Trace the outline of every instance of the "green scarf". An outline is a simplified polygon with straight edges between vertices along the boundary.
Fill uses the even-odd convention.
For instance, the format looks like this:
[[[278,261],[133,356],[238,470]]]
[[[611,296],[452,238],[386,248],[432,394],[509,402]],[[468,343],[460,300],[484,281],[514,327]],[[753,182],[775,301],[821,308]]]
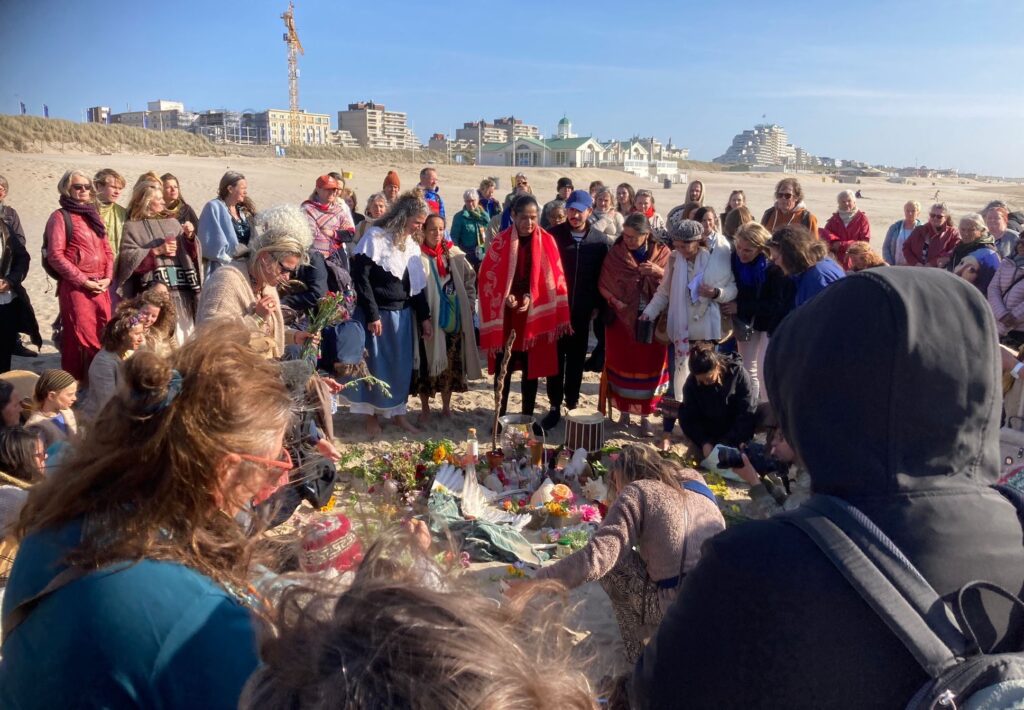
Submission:
[[[107,238],[115,258],[116,259],[120,249],[120,245],[122,237],[124,224],[126,220],[126,210],[117,203],[111,203],[107,204],[99,203],[97,206],[101,218],[106,226],[107,232]]]

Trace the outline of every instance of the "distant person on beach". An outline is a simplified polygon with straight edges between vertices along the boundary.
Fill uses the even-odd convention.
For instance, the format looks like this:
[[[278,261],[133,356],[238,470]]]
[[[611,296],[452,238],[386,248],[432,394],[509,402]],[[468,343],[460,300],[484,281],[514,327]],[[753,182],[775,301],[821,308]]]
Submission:
[[[395,201],[400,193],[400,180],[398,174],[392,170],[387,173],[383,182],[382,191],[386,198],[389,206]]]
[[[494,196],[496,185],[494,180],[490,178],[484,178],[480,183],[478,189],[480,206],[487,214],[489,218],[493,218],[501,213],[502,205]]]
[[[107,229],[107,240],[115,257],[119,254],[120,242],[124,224],[127,220],[127,210],[117,202],[126,185],[126,180],[117,172],[109,167],[96,173],[92,180],[95,192],[95,197],[99,213]]]
[[[207,202],[201,213],[198,235],[201,245],[205,276],[209,277],[214,270],[246,254],[253,230],[253,225],[256,209],[247,192],[247,182],[244,175],[236,171],[227,171],[219,182],[217,197]]]
[[[1001,389],[994,318],[977,289],[936,269],[874,269],[838,282],[786,318],[772,337],[766,379],[783,434],[809,475],[813,496],[795,511],[809,523],[827,531],[829,518],[873,540],[904,573],[927,581],[939,599],[922,595],[921,611],[898,615],[907,626],[932,627],[938,619],[969,619],[977,644],[961,641],[973,653],[1019,653],[1022,644],[1021,611],[983,588],[963,589],[971,580],[987,580],[1019,597],[1024,584],[1021,511],[993,486],[1000,473],[999,437]],[[904,708],[932,678],[889,621],[880,616],[806,532],[779,516],[734,526],[704,544],[700,564],[689,574],[634,673],[631,700],[634,708]],[[966,697],[957,696],[955,707],[971,707]],[[950,343],[970,343],[970,348],[953,348]],[[890,596],[909,607],[900,593]],[[942,314],[941,321],[920,314]],[[861,555],[868,569],[877,566]]]
[[[358,212],[358,199],[354,189],[346,187],[342,187],[338,193],[338,201],[347,206],[352,217],[353,224],[357,226],[365,220],[365,215]]]
[[[865,213],[859,209],[854,192],[850,190],[844,190],[837,194],[838,209],[829,219],[824,226],[821,237],[827,242],[830,253],[839,265],[848,270],[850,266],[846,253],[850,245],[859,242],[871,243],[871,228],[870,223]]]
[[[999,266],[1001,260],[993,235],[989,232],[981,215],[977,213],[969,213],[960,218],[959,230],[962,240],[953,250],[947,269],[975,285],[982,293],[987,295],[988,287]]]
[[[503,213],[507,211],[516,197],[523,194],[528,194],[533,195],[533,191],[528,178],[524,173],[520,172],[514,176],[512,191],[505,196],[503,204]],[[502,229],[508,228],[504,226]]]
[[[727,212],[722,220],[722,232],[730,242],[733,242],[736,234],[744,225],[756,221],[753,215],[745,205],[741,205]]]
[[[425,167],[420,171],[418,188],[422,190],[424,199],[430,208],[431,212],[445,218],[446,216],[444,202],[440,194],[439,184],[437,176],[437,170],[432,167]]]
[[[670,250],[653,236],[650,222],[642,212],[635,212],[625,219],[623,234],[613,244],[603,264],[598,285],[601,295],[607,303],[610,316],[607,320],[605,368],[610,398],[620,413],[619,425],[629,428],[632,415],[639,415],[638,436],[651,439],[654,435],[649,419],[669,387],[670,374],[667,369],[667,350],[665,342],[652,335],[655,328],[637,324],[642,320],[645,307],[652,302],[662,283],[670,258]]]
[[[602,232],[614,240],[621,234],[624,218],[615,208],[615,199],[613,191],[607,187],[601,187],[594,198],[594,208],[591,217],[591,223],[594,228]]]
[[[455,216],[452,223],[450,233],[452,242],[457,245],[464,254],[474,269],[478,269],[482,256],[480,252],[485,240],[485,231],[490,220],[490,216],[479,204],[477,190],[466,190],[463,196],[465,206]]]
[[[522,370],[522,415],[533,416],[539,379],[558,374],[558,338],[570,329],[570,314],[566,280],[557,243],[553,237],[539,226],[539,205],[532,195],[522,194],[511,205],[512,225],[495,236],[480,267],[480,346],[488,355],[489,369],[495,376],[495,390],[502,390],[499,412],[503,416],[507,409],[511,379],[515,370]],[[498,378],[504,357],[509,359],[503,382]],[[510,352],[506,352],[507,339],[514,330],[515,336]]]
[[[959,232],[953,225],[949,209],[945,203],[935,203],[930,208],[927,222],[915,228],[903,244],[903,253],[906,264],[910,266],[924,266],[944,268],[948,264],[954,249],[961,240]]]
[[[475,334],[473,316],[477,293],[476,272],[459,245],[445,238],[445,222],[440,216],[431,214],[425,220],[418,255],[427,280],[423,291],[429,308],[431,329],[417,328],[417,341],[419,366],[413,370],[410,393],[419,396],[421,405],[420,424],[426,424],[430,417],[430,399],[439,393],[442,400],[442,417],[452,417],[451,395],[468,391],[468,381],[482,378],[482,374]]]
[[[115,280],[116,291],[122,298],[131,298],[159,283],[166,286],[174,303],[176,318],[176,339],[179,346],[193,333],[202,281],[201,262],[198,243],[193,232],[191,237],[186,236],[180,221],[166,216],[162,187],[149,184],[139,184],[134,188],[129,207],[129,219],[125,226]]]
[[[254,226],[255,234],[249,243],[245,256],[215,270],[205,283],[200,297],[196,322],[197,327],[223,318],[243,324],[250,331],[252,347],[270,358],[281,358],[287,345],[302,345],[315,335],[285,327],[277,287],[307,259],[312,236],[305,214],[296,206],[279,206],[261,212]]]
[[[994,238],[997,250],[1002,258],[1010,258],[1016,254],[1016,246],[1020,237],[1019,233],[1008,228],[1009,211],[1005,205],[996,205],[986,209],[983,214],[989,232]]]
[[[356,226],[355,243],[361,238],[367,229],[375,224],[377,220],[387,212],[389,206],[389,202],[383,192],[379,192],[373,194],[368,198],[364,212],[366,218]]]
[[[564,334],[558,340],[558,373],[547,378],[546,382],[549,410],[541,422],[543,429],[549,430],[557,426],[561,419],[561,409],[563,402],[569,411],[578,407],[591,329],[591,322],[603,303],[598,286],[604,261],[609,251],[612,241],[606,234],[594,228],[589,222],[594,202],[583,189],[571,192],[566,206],[567,221],[552,228],[551,233],[557,244],[566,281],[572,331]]]
[[[616,209],[624,218],[630,214],[635,210],[635,204],[636,190],[628,183],[622,182],[616,188]]]
[[[0,219],[7,227],[9,234],[19,240],[23,247],[27,247],[24,231],[17,211],[6,202],[9,191],[9,183],[4,176],[0,174]],[[39,353],[28,348],[21,340],[20,334],[16,336],[12,351],[13,356],[32,358],[37,357]],[[33,343],[37,348],[41,348],[41,336],[38,344],[32,335],[38,331],[38,326],[33,330],[27,331]],[[25,297],[27,304],[28,300],[27,293]]]
[[[416,323],[425,339],[434,336],[430,307],[424,290],[428,276],[423,268],[418,240],[422,239],[422,228],[431,210],[416,189],[401,195],[374,227],[369,228],[354,249],[351,271],[357,299],[354,317],[366,330],[366,364],[370,374],[388,384],[390,393],[364,383],[345,392],[352,413],[364,416],[367,434],[374,438],[381,433],[380,419],[391,419],[412,435],[420,432],[406,417],[414,360],[414,348],[418,347]]]
[[[727,204],[724,210],[720,215],[720,220],[726,235],[731,238],[729,232],[725,231],[726,225],[726,219],[729,213],[734,210],[746,206],[746,198],[743,190],[733,190],[730,194]]]
[[[655,211],[655,200],[653,192],[647,189],[641,189],[636,192],[634,203],[634,211],[641,213],[647,218],[651,229],[651,234],[655,239],[662,240],[664,237],[666,229],[666,223],[660,214]]]
[[[923,224],[919,218],[921,207],[919,202],[912,200],[905,203],[904,208],[904,218],[893,223],[888,229],[883,243],[882,254],[886,262],[892,265],[906,265],[906,258],[903,251],[903,246],[910,235],[916,228]]]
[[[642,654],[646,640],[654,631],[678,594],[683,578],[698,565],[704,542],[725,530],[725,522],[712,493],[699,473],[662,458],[653,447],[627,443],[612,461],[609,479],[609,510],[586,546],[563,559],[541,568],[533,579],[558,581],[571,589],[596,580],[609,598],[621,636],[627,661],[634,663]],[[521,594],[536,583],[530,582],[513,583],[510,596]]]
[[[186,236],[194,237],[198,227],[199,219],[193,208],[185,201],[180,189],[178,178],[169,172],[161,176],[165,207],[165,211],[168,216],[178,220],[181,225]]]
[[[37,347],[41,347],[42,341],[34,310],[24,284],[29,271],[30,257],[23,240],[13,233],[7,221],[0,220],[0,373],[8,372],[11,368],[11,355],[20,355],[20,350],[27,350],[21,342],[19,333],[25,332]],[[29,351],[33,357],[36,353]]]
[[[125,364],[125,383],[63,465],[63,473],[35,484],[16,528],[21,544],[5,595],[5,638],[0,676],[0,705],[7,707],[72,707],[82,703],[82,688],[88,688],[88,702],[97,706],[235,707],[244,683],[257,666],[257,627],[272,610],[252,585],[259,564],[273,564],[233,516],[272,491],[292,465],[281,445],[293,408],[278,368],[251,351],[246,332],[230,327],[204,333],[181,349],[170,363],[150,352],[140,352]],[[63,680],[40,685],[40,673]]]
[[[600,189],[604,187],[603,181],[596,180],[591,182],[589,186],[588,191],[592,198],[593,198]]]
[[[557,201],[561,201],[563,204],[568,200],[568,196],[572,193],[574,189],[572,180],[567,177],[560,177],[557,182],[555,198],[544,205],[541,214],[541,228],[550,230],[551,225],[547,218],[550,207]]]
[[[803,204],[803,191],[799,181],[794,178],[784,178],[777,183],[775,190],[775,205],[764,212],[760,222],[773,234],[781,227],[795,223],[804,226],[813,236],[818,237],[818,220]]]
[[[699,180],[693,180],[688,186],[686,194],[686,201],[696,203],[699,207],[703,207],[705,203],[705,192],[704,183]]]
[[[92,359],[101,347],[100,337],[111,311],[110,285],[114,272],[114,256],[107,238],[106,226],[93,201],[93,182],[82,170],[70,170],[63,175],[58,184],[60,208],[47,220],[44,238],[48,246],[47,261],[60,278],[57,285],[61,330],[60,339],[61,365],[77,380],[85,380]],[[69,234],[66,228],[68,223],[72,227]]]
[[[338,198],[341,187],[336,179],[328,175],[321,175],[316,180],[313,192],[301,205],[313,231],[313,248],[325,259],[330,257],[338,251],[342,252],[338,261],[347,269],[349,256],[346,246],[352,242],[356,231],[356,227],[348,203]]]

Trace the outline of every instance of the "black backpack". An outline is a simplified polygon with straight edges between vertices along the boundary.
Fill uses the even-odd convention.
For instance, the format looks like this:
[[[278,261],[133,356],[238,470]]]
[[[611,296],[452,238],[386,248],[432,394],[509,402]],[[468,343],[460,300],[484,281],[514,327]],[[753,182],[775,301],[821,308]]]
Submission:
[[[50,252],[49,243],[49,233],[44,231],[41,249],[41,257],[42,267],[47,276],[59,282],[61,277],[58,273],[48,261],[48,256]],[[62,214],[64,222],[66,238],[70,240],[71,233],[73,228],[69,211],[62,208],[58,211]]]
[[[847,502],[832,496],[814,495],[801,508],[776,518],[797,527],[809,536],[911,653],[931,679],[906,704],[908,710],[971,708],[977,710],[1024,708],[1024,648],[1010,653],[991,654],[981,649],[964,609],[965,595],[972,590],[994,592],[1024,611],[1024,603],[1013,594],[990,582],[972,580],[959,590],[954,604],[947,605],[892,541],[862,512]],[[1017,491],[1000,487],[999,491],[1014,503],[1020,516],[1024,519],[1024,497]]]

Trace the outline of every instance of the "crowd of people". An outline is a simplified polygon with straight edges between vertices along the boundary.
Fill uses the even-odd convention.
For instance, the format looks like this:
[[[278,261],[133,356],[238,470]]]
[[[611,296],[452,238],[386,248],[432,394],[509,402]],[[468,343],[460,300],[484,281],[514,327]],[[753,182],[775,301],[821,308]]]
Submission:
[[[563,644],[556,606],[525,606],[548,591],[598,580],[610,598],[629,661],[639,663],[628,690],[635,707],[750,705],[830,706],[856,697],[863,707],[911,694],[925,672],[827,563],[810,567],[810,583],[790,571],[816,551],[795,527],[771,520],[725,531],[725,518],[702,477],[642,443],[625,446],[609,473],[608,514],[587,546],[516,587],[500,610],[470,592],[433,587],[422,572],[431,543],[425,524],[411,520],[396,538],[401,554],[344,546],[345,591],[287,577],[297,564],[262,534],[294,509],[285,494],[322,503],[334,485],[330,474],[317,486],[305,472],[318,457],[336,462],[331,401],[344,401],[372,439],[390,422],[415,435],[440,394],[442,417],[488,366],[502,415],[518,370],[523,414],[533,418],[542,377],[549,407],[535,424],[548,431],[580,403],[584,371],[600,372],[603,396],[641,440],[658,439],[651,417],[661,415],[661,449],[673,447],[676,424],[694,456],[707,463],[751,442],[770,415],[775,454],[799,462],[819,492],[854,501],[945,596],[974,579],[993,579],[1016,595],[1024,584],[1019,522],[1003,495],[986,487],[1000,469],[991,444],[998,428],[997,345],[1024,346],[1024,246],[1017,231],[1022,215],[995,201],[954,221],[946,205],[907,203],[876,253],[869,220],[850,189],[837,193],[835,212],[820,224],[795,177],[782,178],[759,221],[738,189],[717,212],[701,180],[688,184],[684,203],[660,215],[651,190],[559,179],[554,198],[542,205],[522,172],[502,201],[491,178],[465,193],[450,225],[436,168],[427,166],[409,192],[392,170],[362,211],[340,172],[318,176],[303,202],[257,209],[244,174],[229,170],[199,213],[185,200],[176,176],[147,171],[133,183],[127,209],[117,203],[129,182],[114,170],[68,170],[57,183],[59,207],[46,222],[41,267],[57,284],[59,317],[53,328],[62,368],[43,371],[24,398],[0,378],[0,593],[4,594],[0,706],[69,707],[87,686],[94,704],[195,707],[328,707],[331,697],[350,697],[351,706],[472,706],[501,697],[510,678],[541,707],[593,707],[593,690]],[[31,263],[17,211],[0,206],[0,373],[43,341],[25,285]],[[878,653],[870,683],[851,673],[841,645],[824,653],[816,641],[836,633]],[[985,630],[988,649],[1024,644],[1024,626],[1009,612]],[[975,559],[956,540],[983,519],[992,555]],[[314,312],[331,296],[349,317],[314,328]],[[757,487],[765,475],[744,452],[739,477]],[[945,348],[951,340],[973,343],[992,366]],[[941,311],[946,331],[914,316]],[[899,431],[901,417],[922,417],[928,424]],[[763,604],[786,616],[781,633]],[[61,675],[62,682],[40,686],[39,674]],[[419,417],[408,417],[411,396],[418,398]],[[938,533],[930,520],[957,519]],[[951,516],[962,499],[970,515]],[[940,551],[958,549],[951,567]]]

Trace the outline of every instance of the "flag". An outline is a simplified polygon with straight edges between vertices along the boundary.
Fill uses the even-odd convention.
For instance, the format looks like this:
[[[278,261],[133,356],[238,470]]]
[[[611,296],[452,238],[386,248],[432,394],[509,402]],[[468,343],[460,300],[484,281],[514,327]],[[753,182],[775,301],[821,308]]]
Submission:
[[[20,109],[21,115],[26,115],[27,111],[26,104],[22,101],[18,103],[20,103]]]
[[[147,113],[143,111],[142,122],[142,126],[144,129],[147,128]]]
[[[48,119],[49,115],[48,105],[44,104],[43,106],[44,112],[44,117]]]

